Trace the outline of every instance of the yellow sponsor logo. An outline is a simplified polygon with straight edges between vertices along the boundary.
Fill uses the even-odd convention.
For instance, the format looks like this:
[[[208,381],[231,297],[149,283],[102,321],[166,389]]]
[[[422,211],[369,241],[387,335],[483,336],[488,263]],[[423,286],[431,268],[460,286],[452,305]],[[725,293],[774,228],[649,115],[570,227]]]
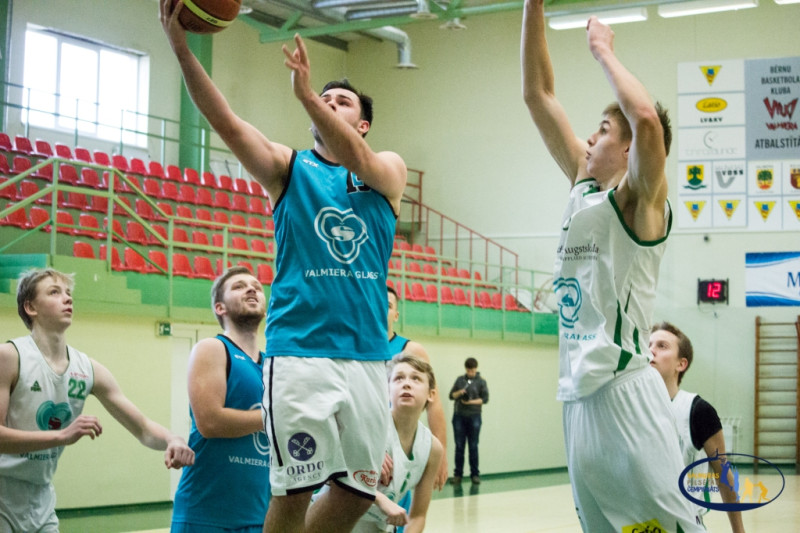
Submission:
[[[710,87],[712,85],[715,79],[721,68],[721,65],[714,65],[712,66],[701,66],[700,69],[707,81]]]
[[[690,213],[694,221],[698,221],[697,220],[705,205],[706,201],[686,201],[685,205],[687,209]]]
[[[767,221],[775,205],[775,201],[755,201],[755,205],[762,217],[765,222]]]
[[[737,208],[740,202],[739,200],[719,200],[719,204],[723,210],[728,220],[731,220],[733,215]]]
[[[645,522],[624,526],[621,533],[666,533],[666,531],[661,525],[656,518]]]
[[[800,221],[800,201],[789,200],[789,204],[791,208],[794,212],[799,221]]]
[[[696,107],[699,111],[707,113],[714,113],[719,112],[727,108],[727,101],[721,98],[713,97],[709,97],[698,101],[696,104]]]

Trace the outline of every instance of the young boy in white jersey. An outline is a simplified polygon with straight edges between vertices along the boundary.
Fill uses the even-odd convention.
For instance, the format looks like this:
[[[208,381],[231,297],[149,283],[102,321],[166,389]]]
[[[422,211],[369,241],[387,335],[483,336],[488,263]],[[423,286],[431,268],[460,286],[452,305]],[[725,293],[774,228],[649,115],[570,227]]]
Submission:
[[[390,350],[393,355],[403,352],[412,354],[431,364],[430,357],[425,348],[419,343],[400,336],[394,331],[394,325],[399,319],[398,297],[397,293],[393,287],[387,286],[388,309],[387,318],[388,335]],[[440,392],[434,387],[435,399],[428,403],[426,410],[428,422],[428,426],[445,450],[447,429]],[[441,490],[446,482],[448,475],[446,453],[442,458],[434,486],[436,490]]]
[[[73,318],[73,276],[51,269],[27,271],[20,277],[17,288],[18,313],[31,334],[0,345],[0,532],[57,532],[59,527],[55,511],[56,499],[52,479],[63,448],[87,436],[94,439],[102,434],[102,425],[97,417],[81,414],[86,397],[93,393],[110,414],[147,447],[165,451],[164,460],[167,468],[179,468],[194,463],[194,453],[184,440],[148,418],[124,395],[112,374],[102,365],[67,344],[65,334]]]
[[[396,527],[404,527],[404,533],[418,533],[424,530],[426,516],[439,466],[443,456],[443,447],[436,437],[419,420],[422,413],[430,402],[434,400],[436,383],[432,368],[429,363],[412,354],[404,352],[393,357],[388,366],[391,409],[393,423],[389,428],[386,452],[392,461],[392,476],[388,485],[381,484],[374,503],[360,520],[353,531],[359,533],[373,533],[391,531]],[[399,503],[407,493],[413,493],[410,511],[406,511]]]
[[[660,263],[672,219],[668,204],[665,165],[671,139],[669,120],[659,105],[654,105],[644,85],[615,57],[613,31],[594,17],[589,18],[586,35],[590,51],[603,70],[617,100],[603,112],[599,129],[586,140],[577,137],[560,102],[556,99],[553,69],[545,35],[544,0],[525,0],[521,48],[523,96],[546,147],[571,184],[570,198],[562,222],[554,279],[560,314],[559,348],[560,360],[558,399],[564,402],[563,421],[568,465],[575,503],[584,531],[596,533],[658,529],[672,533],[702,531],[687,500],[680,493],[677,482],[683,468],[674,422],[663,382],[648,364],[647,335],[651,321]]]
[[[681,383],[693,360],[693,347],[689,338],[679,329],[669,322],[663,322],[654,326],[651,331],[649,348],[652,354],[651,364],[661,375],[666,385],[676,419],[685,467],[705,457],[724,456],[726,452],[724,435],[722,425],[715,409],[699,395],[687,392],[680,388]],[[719,482],[726,459],[722,457],[709,463],[718,480],[716,484],[724,503],[737,503],[737,494],[730,489],[733,484],[733,477],[730,472],[728,483]],[[727,512],[733,533],[745,533],[740,511]],[[699,512],[701,518],[708,510],[702,508]],[[696,499],[704,499],[698,495]]]

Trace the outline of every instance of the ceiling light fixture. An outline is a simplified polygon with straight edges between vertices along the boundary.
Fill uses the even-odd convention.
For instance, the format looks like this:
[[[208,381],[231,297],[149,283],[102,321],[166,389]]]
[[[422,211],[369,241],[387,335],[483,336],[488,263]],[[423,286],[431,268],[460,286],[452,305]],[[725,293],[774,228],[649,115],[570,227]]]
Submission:
[[[592,15],[596,15],[599,21],[609,25],[614,24],[643,21],[647,21],[647,9],[644,7],[628,8],[603,11],[595,13],[588,12],[559,16],[555,16],[548,18],[548,24],[552,29],[559,30],[578,28],[585,28],[589,19]]]
[[[409,15],[416,12],[417,8],[417,4],[414,0],[413,2],[389,7],[379,7],[368,9],[348,9],[345,15],[345,20],[350,21],[363,20],[368,19],[385,17]]]
[[[440,29],[453,30],[463,30],[468,28],[463,24],[462,24],[459,17],[454,17],[456,18],[449,19],[443,24],[439,26]]]
[[[388,4],[387,0],[313,0],[311,3],[311,7],[315,9],[321,9],[345,7],[362,7],[368,5]]]
[[[800,0],[774,0],[776,4],[781,5],[795,4],[800,3]]]
[[[439,17],[435,14],[431,13],[429,4],[428,0],[417,0],[418,8],[416,12],[409,15],[413,18],[420,20],[431,20]]]
[[[667,18],[696,15],[735,10],[758,7],[758,0],[693,0],[689,1],[659,5],[657,10],[660,17]]]

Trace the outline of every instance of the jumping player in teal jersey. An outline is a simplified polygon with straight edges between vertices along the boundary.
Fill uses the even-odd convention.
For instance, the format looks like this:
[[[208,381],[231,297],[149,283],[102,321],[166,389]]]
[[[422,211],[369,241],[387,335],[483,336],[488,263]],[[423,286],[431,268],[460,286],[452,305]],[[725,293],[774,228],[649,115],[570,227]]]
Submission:
[[[364,139],[372,124],[372,101],[345,81],[327,84],[319,95],[312,88],[309,58],[304,41],[296,35],[294,51],[284,46],[284,64],[290,69],[294,94],[310,117],[314,148],[299,152],[273,141],[236,115],[190,50],[177,17],[184,4],[161,0],[161,23],[180,65],[188,91],[197,107],[250,174],[266,189],[273,207],[277,247],[276,268],[267,317],[267,357],[264,370],[265,427],[271,443],[270,481],[273,495],[265,521],[264,531],[349,532],[374,499],[389,420],[384,364],[390,357],[386,329],[386,281],[396,219],[406,179],[406,165],[396,152],[374,152]],[[332,489],[309,509],[310,494],[331,479]]]

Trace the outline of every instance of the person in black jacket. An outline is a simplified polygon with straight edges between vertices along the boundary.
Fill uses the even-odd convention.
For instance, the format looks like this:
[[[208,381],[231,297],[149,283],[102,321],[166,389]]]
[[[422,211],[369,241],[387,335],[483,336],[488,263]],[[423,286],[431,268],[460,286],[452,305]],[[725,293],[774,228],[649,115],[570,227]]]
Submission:
[[[469,463],[471,480],[473,484],[480,484],[479,459],[478,445],[482,419],[481,414],[483,405],[489,402],[489,393],[487,384],[478,371],[478,361],[470,356],[465,362],[465,374],[457,378],[450,392],[449,398],[455,401],[452,423],[453,423],[455,446],[455,465],[452,483],[457,486],[461,483],[463,473],[465,449],[465,444],[469,444]]]

